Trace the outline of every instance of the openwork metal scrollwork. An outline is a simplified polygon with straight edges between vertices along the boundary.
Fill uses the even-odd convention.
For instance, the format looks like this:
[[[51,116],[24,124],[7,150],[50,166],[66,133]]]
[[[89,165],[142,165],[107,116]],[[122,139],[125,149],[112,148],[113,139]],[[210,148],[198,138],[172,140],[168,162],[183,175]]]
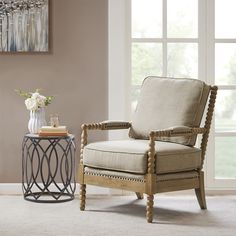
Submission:
[[[74,136],[71,135],[66,137],[40,137],[37,135],[26,134],[23,140],[22,147],[22,185],[24,197],[26,200],[38,202],[63,202],[73,200],[76,186],[75,177],[75,149]]]

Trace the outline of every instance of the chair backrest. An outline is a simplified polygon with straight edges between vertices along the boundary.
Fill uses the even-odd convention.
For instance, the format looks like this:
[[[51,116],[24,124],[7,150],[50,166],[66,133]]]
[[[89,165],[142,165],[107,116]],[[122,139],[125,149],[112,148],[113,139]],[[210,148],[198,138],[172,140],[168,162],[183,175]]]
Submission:
[[[138,104],[134,113],[132,121],[132,125],[129,136],[136,139],[148,139],[150,131],[161,130],[176,126],[199,127],[209,95],[210,87],[202,81],[193,79],[177,78],[168,78],[151,76],[146,78],[143,82],[139,99]],[[190,136],[188,137],[171,137],[161,138],[157,140],[179,143],[185,145],[194,146],[196,141],[196,136]]]

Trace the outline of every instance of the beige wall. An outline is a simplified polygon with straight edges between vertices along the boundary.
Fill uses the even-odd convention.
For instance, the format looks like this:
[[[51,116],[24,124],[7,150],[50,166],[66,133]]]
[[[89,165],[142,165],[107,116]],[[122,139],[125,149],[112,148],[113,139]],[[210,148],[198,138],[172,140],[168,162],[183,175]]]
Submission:
[[[108,5],[107,0],[54,0],[52,3],[52,22],[53,48],[52,53],[45,55],[34,54],[34,55],[0,55],[0,153],[0,182],[21,182],[21,146],[22,138],[27,129],[29,114],[24,105],[24,101],[13,92],[15,88],[32,91],[36,88],[42,88],[45,95],[56,95],[56,99],[46,110],[48,118],[50,113],[58,113],[61,119],[61,123],[65,124],[69,127],[70,131],[77,135],[77,141],[79,141],[80,125],[84,122],[97,121],[107,119],[108,95],[107,91],[108,75]],[[96,133],[91,136],[93,140],[102,139],[106,138],[105,134]],[[77,145],[77,152],[80,146]]]

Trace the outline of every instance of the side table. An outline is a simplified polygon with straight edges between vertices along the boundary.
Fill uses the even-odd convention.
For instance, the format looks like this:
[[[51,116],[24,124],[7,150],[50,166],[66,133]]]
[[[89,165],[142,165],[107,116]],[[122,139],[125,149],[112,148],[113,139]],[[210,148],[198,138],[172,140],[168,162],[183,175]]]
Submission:
[[[74,194],[76,186],[75,175],[75,147],[74,136],[72,135],[61,137],[52,136],[48,137],[41,137],[38,135],[30,134],[26,134],[23,139],[22,148],[22,186],[24,199],[35,202],[48,203],[66,202],[74,199]]]

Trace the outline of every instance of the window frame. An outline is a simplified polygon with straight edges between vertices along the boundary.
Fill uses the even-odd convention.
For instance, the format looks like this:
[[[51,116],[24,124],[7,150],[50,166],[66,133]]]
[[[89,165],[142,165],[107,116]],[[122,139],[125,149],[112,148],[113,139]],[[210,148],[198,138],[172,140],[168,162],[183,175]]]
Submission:
[[[109,0],[109,13],[111,8],[117,9],[116,2],[120,2],[122,8],[122,12],[125,19],[125,25],[121,37],[126,40],[123,40],[119,42],[125,49],[123,56],[125,59],[127,65],[118,68],[123,72],[120,72],[121,77],[116,76],[116,78],[113,77],[114,73],[109,73],[109,119],[114,117],[115,111],[117,108],[112,100],[115,96],[113,93],[112,89],[114,85],[122,91],[122,97],[124,97],[126,102],[120,106],[123,113],[118,118],[125,120],[131,120],[131,110],[129,104],[131,104],[131,99],[130,92],[132,87],[140,88],[139,84],[132,86],[131,81],[131,50],[133,42],[159,42],[163,44],[163,51],[167,52],[167,43],[171,42],[198,43],[198,78],[211,85],[215,84],[215,43],[236,43],[236,39],[214,39],[215,23],[215,0],[198,0],[198,38],[167,38],[167,10],[167,0],[163,0],[163,9],[165,12],[162,17],[166,27],[163,27],[163,38],[156,38],[158,39],[148,38],[142,39],[138,38],[132,39],[131,34],[131,0]],[[236,190],[236,179],[219,179],[215,178],[215,137],[227,137],[232,136],[236,137],[236,132],[215,132],[215,122],[213,117],[212,124],[205,161],[204,169],[206,174],[206,188],[209,190]],[[236,90],[236,85],[220,85],[218,90]],[[167,53],[163,53],[163,76],[167,75],[167,67],[166,58]],[[114,61],[110,61],[112,54],[109,47],[109,72],[110,70],[110,65],[114,65]],[[109,21],[109,32],[115,26]],[[119,21],[120,14],[117,14],[117,21]],[[112,40],[113,37],[109,39],[109,46]],[[116,61],[116,67],[118,61]]]
[[[206,44],[206,59],[207,57],[206,63],[207,67],[206,70],[206,74],[210,85],[211,84],[215,84],[215,47],[216,43],[236,43],[236,39],[219,38],[215,38],[215,0],[207,0],[206,3],[206,29],[207,34],[205,34],[206,40],[205,38]],[[236,132],[222,131],[215,131],[215,119],[213,119],[212,127],[212,131],[209,139],[208,150],[206,158],[207,185],[208,189],[216,190],[236,190],[236,179],[220,179],[216,178],[215,173],[215,137],[236,137]],[[230,90],[236,90],[236,85],[218,85],[219,91]]]

